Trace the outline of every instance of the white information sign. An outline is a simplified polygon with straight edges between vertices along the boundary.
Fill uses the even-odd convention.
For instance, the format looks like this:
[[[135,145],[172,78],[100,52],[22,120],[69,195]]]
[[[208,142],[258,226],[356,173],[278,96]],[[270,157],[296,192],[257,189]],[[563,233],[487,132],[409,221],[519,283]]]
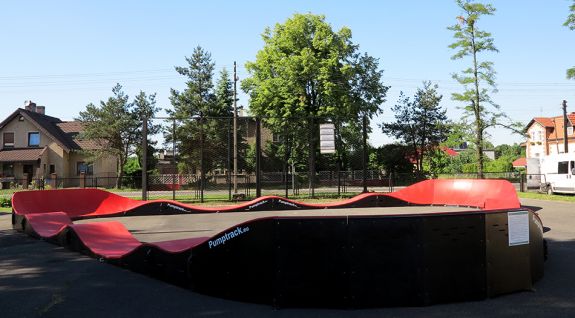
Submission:
[[[513,246],[529,244],[529,213],[526,211],[519,211],[515,212],[508,212],[508,230],[509,246]]]
[[[335,128],[334,124],[328,123],[330,124],[320,124],[320,153],[325,154],[331,153],[335,153]]]

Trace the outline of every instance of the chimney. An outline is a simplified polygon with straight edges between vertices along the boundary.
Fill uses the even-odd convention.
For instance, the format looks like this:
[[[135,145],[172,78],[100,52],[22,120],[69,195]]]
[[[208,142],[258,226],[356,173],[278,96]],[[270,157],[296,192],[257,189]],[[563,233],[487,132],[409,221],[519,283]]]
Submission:
[[[24,104],[25,105],[25,109],[29,111],[36,112],[36,104],[30,100],[26,100]]]
[[[40,114],[45,115],[45,106],[36,106],[36,113]]]

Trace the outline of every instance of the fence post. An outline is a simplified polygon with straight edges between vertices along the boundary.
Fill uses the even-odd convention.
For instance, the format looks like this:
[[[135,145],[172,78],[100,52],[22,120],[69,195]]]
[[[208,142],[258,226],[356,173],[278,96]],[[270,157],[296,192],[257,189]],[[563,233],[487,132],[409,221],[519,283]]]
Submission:
[[[205,177],[204,156],[204,118],[203,114],[200,114],[200,168],[200,202],[204,203],[204,187]]]
[[[310,125],[309,132],[309,141],[310,145],[309,154],[308,181],[309,193],[310,197],[315,198],[315,164],[316,159],[315,134],[316,136],[315,128],[315,124],[314,117],[309,117],[309,124]]]
[[[525,182],[526,174],[521,173],[520,176],[520,192],[525,192]]]
[[[256,117],[256,170],[256,197],[260,197],[261,195],[261,131],[260,126],[261,122],[259,117]]]
[[[145,115],[143,119],[142,136],[142,172],[141,176],[142,180],[141,179],[142,185],[142,200],[145,201],[147,200],[147,164],[148,144],[147,140],[148,136],[147,137],[148,131],[148,119]]]
[[[288,198],[289,193],[288,163],[290,154],[289,149],[288,126],[286,124],[284,127],[284,163],[283,167],[284,173],[284,177],[285,197]]]
[[[363,118],[363,135],[362,160],[362,164],[363,172],[362,181],[363,191],[364,193],[368,191],[367,188],[367,163],[368,159],[367,142],[367,117],[364,113]]]
[[[86,186],[86,176],[85,172],[81,171],[83,172],[80,172],[79,181],[79,187],[81,188],[85,188]]]
[[[177,169],[175,158],[176,148],[176,120],[174,117],[173,121],[172,130],[172,167],[173,171],[172,180],[172,200],[175,200],[176,198],[175,182]]]
[[[228,122],[227,141],[228,145],[227,146],[227,165],[226,169],[227,171],[226,176],[226,180],[228,187],[228,200],[231,201],[232,199],[232,187],[231,172],[232,148],[231,150],[232,145],[231,140],[232,136],[231,125],[231,118],[228,118]]]
[[[50,174],[50,180],[49,184],[52,189],[56,189],[57,187],[57,175],[55,173],[51,173],[53,174]]]

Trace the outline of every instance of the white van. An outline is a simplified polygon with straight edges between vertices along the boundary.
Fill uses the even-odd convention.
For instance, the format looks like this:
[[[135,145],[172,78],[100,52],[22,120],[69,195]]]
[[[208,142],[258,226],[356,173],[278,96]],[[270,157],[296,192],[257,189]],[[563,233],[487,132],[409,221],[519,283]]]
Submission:
[[[575,153],[568,153],[566,154],[557,154],[548,156],[542,158],[540,167],[542,176],[541,185],[541,190],[549,194],[558,193],[570,193],[575,194]]]

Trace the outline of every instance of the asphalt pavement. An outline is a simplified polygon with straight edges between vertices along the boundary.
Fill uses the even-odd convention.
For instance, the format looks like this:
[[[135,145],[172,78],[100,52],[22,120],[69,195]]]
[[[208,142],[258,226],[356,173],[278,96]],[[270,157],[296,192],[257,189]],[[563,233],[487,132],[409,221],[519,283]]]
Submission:
[[[523,199],[522,203],[538,211],[546,229],[545,237],[549,245],[549,258],[545,265],[545,277],[536,283],[533,291],[515,293],[481,301],[436,305],[423,307],[334,310],[330,309],[278,309],[265,305],[238,302],[206,296],[104,263],[49,243],[34,239],[11,229],[9,214],[0,215],[0,317],[113,317],[410,317],[575,317],[575,204],[568,203]]]

